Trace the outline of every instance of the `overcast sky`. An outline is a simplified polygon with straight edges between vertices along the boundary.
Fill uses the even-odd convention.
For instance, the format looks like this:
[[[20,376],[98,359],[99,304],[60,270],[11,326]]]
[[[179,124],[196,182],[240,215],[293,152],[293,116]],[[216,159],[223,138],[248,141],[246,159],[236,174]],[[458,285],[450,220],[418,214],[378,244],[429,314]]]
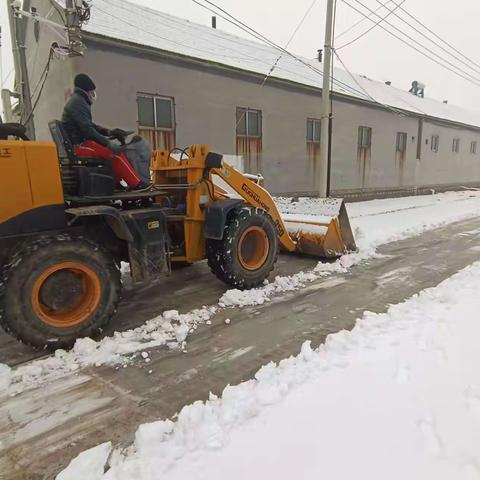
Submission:
[[[350,70],[383,81],[390,80],[394,86],[408,90],[413,79],[426,83],[426,96],[444,100],[476,110],[480,110],[480,86],[474,85],[439,66],[390,36],[380,28],[376,27],[359,40],[339,51]],[[480,66],[480,31],[478,25],[480,17],[480,0],[405,0],[403,7],[463,54]],[[246,23],[277,43],[284,45],[312,2],[308,0],[283,1],[277,0],[215,0],[215,2]],[[317,0],[309,15],[289,47],[292,52],[311,58],[315,57],[317,48],[323,48],[326,0]],[[135,3],[152,7],[199,23],[210,24],[211,13],[189,0],[130,0]],[[6,85],[10,87],[13,75],[8,76],[12,66],[5,0],[0,0],[0,15],[2,31],[2,52],[3,74]],[[473,72],[453,58],[448,56],[409,28],[391,14],[388,20],[402,30],[416,38],[418,43],[427,45],[457,66],[466,70],[480,80],[480,67],[475,67],[479,73]],[[338,0],[336,34],[340,33],[362,18],[342,1]],[[337,39],[336,46],[340,46],[359,35],[373,25],[370,21],[365,20],[354,29]],[[217,22],[217,28],[243,36],[248,35],[219,18]],[[361,0],[373,10],[388,0]],[[355,0],[347,0],[350,4],[358,6]],[[388,12],[382,8],[378,13],[384,15]]]

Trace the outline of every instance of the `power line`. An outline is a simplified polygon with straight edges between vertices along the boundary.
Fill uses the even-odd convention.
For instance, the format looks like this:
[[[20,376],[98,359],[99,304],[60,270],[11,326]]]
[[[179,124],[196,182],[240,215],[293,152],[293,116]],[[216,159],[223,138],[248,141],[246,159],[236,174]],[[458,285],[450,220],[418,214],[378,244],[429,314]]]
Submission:
[[[220,7],[219,7],[209,0],[203,0],[232,18],[230,19],[218,14],[218,12],[207,7],[198,2],[198,0],[191,0],[195,3],[220,16],[229,22],[258,39],[269,44],[269,45],[279,49],[314,71],[323,76],[323,72],[284,49],[280,47],[266,37],[256,31]],[[365,97],[377,104],[397,114],[404,116],[409,116],[406,113],[389,106],[378,101],[367,92],[365,88],[361,86],[351,73],[347,72],[353,79],[355,83],[359,86],[360,90],[357,90],[349,85],[342,82],[331,75],[333,81],[344,88],[351,93],[354,92],[361,97]]]
[[[462,69],[448,60],[441,57],[434,51],[422,44],[421,44],[409,35],[388,21],[385,21],[385,23],[393,28],[393,29],[419,45],[425,50],[439,59],[454,68],[468,77],[475,82],[478,82],[476,86],[480,86],[480,80],[468,72]],[[353,0],[358,4],[359,4],[370,12],[374,13],[373,10],[366,5],[360,0]],[[403,40],[403,42],[409,45],[419,51],[413,44],[413,46]],[[375,15],[380,18],[382,18],[377,12]],[[381,28],[385,29],[384,25],[380,25]],[[388,29],[390,34],[392,34]],[[373,21],[372,19],[369,20]]]
[[[422,36],[423,37],[443,51],[461,63],[475,72],[480,74],[480,70],[475,68],[471,65],[472,61],[469,60],[470,64],[461,59],[456,55],[448,50],[440,44],[431,38],[416,27],[407,21],[401,16],[394,11],[401,7],[405,0],[404,0],[399,4],[395,3],[396,7],[392,10],[380,1],[380,0],[376,0],[381,6],[386,8],[391,13],[400,20]],[[455,50],[457,54],[461,52]],[[436,34],[433,35],[437,36]]]
[[[404,7],[400,7],[400,10],[407,14],[407,15],[424,28],[441,41],[448,46],[454,51],[465,59],[469,61],[475,65],[480,68],[480,64],[477,63],[457,49],[452,45],[437,34],[431,29],[407,11]],[[395,4],[396,3],[392,0],[390,0],[386,3],[392,2]]]
[[[342,49],[352,44],[367,34],[381,23],[387,19],[396,9],[400,7],[400,5],[404,3],[407,0],[402,0],[400,4],[398,5],[392,10],[383,17],[382,17],[372,26],[364,32],[355,38],[339,47],[336,49],[338,50]],[[384,6],[383,3],[382,6]]]
[[[155,38],[161,39],[186,48],[196,50],[211,55],[211,51],[193,47],[187,44],[174,41],[143,28],[142,31],[150,35]],[[272,64],[267,63],[263,60],[258,58],[258,56],[250,56],[247,54],[243,54],[250,58],[240,57],[235,57],[231,55],[224,55],[216,52],[217,56],[238,60],[259,62],[269,66]],[[115,15],[99,7],[96,3],[95,8],[110,17],[134,28],[139,29],[138,25],[128,21],[121,17]],[[207,9],[229,22],[245,31],[246,30],[227,18],[221,15],[208,7],[197,2],[196,3],[202,7]],[[307,63],[296,57],[280,47],[276,46],[278,50],[286,52],[291,56],[312,69],[317,73],[322,73],[321,71],[316,69]],[[286,72],[297,75],[310,81],[311,79],[302,75],[297,72],[293,72],[283,67],[277,67]],[[264,43],[268,43],[266,41],[259,37],[254,37]],[[361,93],[350,87],[350,91],[359,94]],[[240,52],[230,47],[229,47],[231,51]],[[345,84],[344,88],[348,90],[349,86]],[[134,12],[131,10],[125,10],[131,13]],[[274,47],[269,42],[268,45]],[[251,35],[253,33],[247,32]]]
[[[285,45],[287,49],[290,44],[303,24],[308,15],[318,0],[313,0],[295,29],[289,39]],[[273,72],[284,53],[281,53],[265,77],[261,85],[264,86],[267,80]]]
[[[43,90],[49,73],[51,61],[53,56],[54,49],[51,46],[49,53],[48,60],[41,75],[40,74],[39,80],[35,88],[35,90],[41,85],[36,99],[29,114],[26,119],[22,123],[26,125],[31,118],[37,106],[42,95]]]
[[[366,17],[362,17],[362,18],[344,30],[335,37],[335,40],[337,40],[353,29],[357,26],[366,21],[367,19]],[[380,6],[375,9],[375,13],[379,11],[382,7],[381,8]],[[394,0],[389,0],[385,3],[387,4],[393,1]],[[368,15],[369,19],[371,15]]]
[[[191,0],[195,3],[222,18],[228,22],[262,42],[284,53],[302,64],[319,75],[323,76],[323,72],[290,52],[267,38],[239,20],[225,10],[217,6],[213,3],[207,0],[204,0],[219,10],[223,12],[231,18],[229,18],[221,14],[216,10],[214,10],[205,5],[201,4],[198,0]],[[334,79],[335,83],[350,93],[356,95],[364,96],[364,94],[347,84],[335,78]]]
[[[338,60],[341,64],[346,72],[360,89],[374,102],[383,106],[387,108],[393,112],[401,116],[409,116],[407,113],[390,106],[383,104],[379,102],[373,97],[369,93],[360,83],[356,78],[354,74],[350,71],[341,58],[335,48],[333,51]]]
[[[179,42],[166,37],[161,36],[154,32],[141,28],[137,25],[121,17],[117,16],[110,12],[99,7],[96,3],[93,7],[97,10],[108,16],[134,28],[148,34],[153,37],[159,39],[164,40],[172,44],[187,48],[187,49],[209,54],[212,52],[210,51],[199,48],[193,46],[188,44]],[[245,60],[249,61],[253,60],[258,61],[258,58],[251,56],[245,55],[250,58],[241,57],[237,57],[229,55],[224,55],[219,53],[215,55],[222,57],[229,58],[239,60]],[[234,48],[230,50],[235,51]]]
[[[480,86],[480,81],[471,75],[467,73],[468,76],[462,75],[459,71],[463,71],[456,66],[447,61],[453,68],[447,66],[435,58],[420,50],[415,46],[405,40],[396,34],[387,29],[384,25],[381,24],[378,26],[384,30],[392,36],[416,51],[422,55],[458,76],[464,79],[477,86]],[[347,0],[342,0],[345,4],[351,8],[367,18],[366,14],[354,6],[347,2]],[[354,0],[368,10],[372,11],[359,0]],[[406,36],[411,40],[415,42],[415,40],[410,37],[402,32],[402,31],[395,27],[401,33]],[[438,56],[435,52],[431,52],[436,56]],[[368,19],[373,22],[375,21],[370,18]],[[386,23],[392,26],[388,21]],[[427,50],[427,47],[422,46]]]

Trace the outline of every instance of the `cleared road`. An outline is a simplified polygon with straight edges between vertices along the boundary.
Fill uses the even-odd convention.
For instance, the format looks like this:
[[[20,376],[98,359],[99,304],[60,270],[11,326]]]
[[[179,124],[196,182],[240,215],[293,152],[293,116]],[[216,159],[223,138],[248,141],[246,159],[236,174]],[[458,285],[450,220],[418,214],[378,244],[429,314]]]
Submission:
[[[118,370],[108,367],[90,368],[11,398],[0,398],[0,479],[37,479],[52,478],[78,452],[107,440],[123,445],[129,444],[139,423],[172,416],[184,405],[200,399],[206,399],[210,391],[219,394],[227,384],[234,384],[250,378],[266,362],[279,360],[299,351],[301,344],[308,339],[315,345],[322,343],[328,334],[353,327],[355,319],[365,310],[384,312],[389,304],[398,303],[425,288],[435,285],[480,258],[480,218],[456,223],[411,239],[389,244],[379,249],[383,256],[356,266],[347,274],[336,274],[310,284],[302,290],[280,296],[262,306],[226,310],[214,317],[211,326],[200,327],[188,340],[188,353],[161,350],[150,352],[150,364],[139,360],[136,365]],[[205,264],[199,264],[176,273],[169,282],[127,291],[114,329],[131,328],[164,311],[182,305],[181,311],[217,302],[225,287],[209,273]],[[4,362],[17,365],[31,356],[31,352],[2,336],[0,346]],[[275,273],[288,274],[314,266],[315,260],[282,255]],[[232,319],[229,325],[224,324],[225,317]]]

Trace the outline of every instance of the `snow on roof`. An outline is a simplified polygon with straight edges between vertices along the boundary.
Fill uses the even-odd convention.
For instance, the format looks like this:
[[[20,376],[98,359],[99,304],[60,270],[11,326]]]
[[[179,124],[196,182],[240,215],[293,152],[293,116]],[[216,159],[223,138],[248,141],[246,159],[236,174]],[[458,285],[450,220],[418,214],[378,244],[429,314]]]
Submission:
[[[279,57],[279,52],[275,48],[177,17],[123,0],[93,0],[90,20],[82,29],[87,32],[195,58],[201,59],[248,71],[266,75]],[[345,70],[334,68],[334,91],[352,97],[383,104],[398,109],[454,122],[480,127],[480,112],[476,112],[427,98],[419,98],[406,91],[354,74],[354,80]],[[271,76],[277,78],[318,88],[322,87],[322,76],[290,56],[283,54]],[[320,70],[321,66],[317,61],[302,58],[303,61]]]

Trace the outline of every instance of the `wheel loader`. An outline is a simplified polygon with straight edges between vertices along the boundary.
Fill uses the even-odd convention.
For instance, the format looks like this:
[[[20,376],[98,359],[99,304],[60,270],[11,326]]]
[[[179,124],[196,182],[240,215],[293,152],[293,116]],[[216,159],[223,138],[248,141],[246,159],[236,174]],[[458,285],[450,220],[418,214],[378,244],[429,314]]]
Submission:
[[[53,142],[29,141],[21,125],[0,123],[0,323],[4,330],[22,342],[36,348],[68,348],[80,337],[98,335],[115,314],[121,297],[121,262],[128,262],[133,282],[149,282],[172,273],[172,266],[189,264],[206,259],[213,274],[232,287],[246,289],[260,286],[273,270],[280,249],[323,257],[336,257],[356,248],[343,200],[325,199],[330,210],[328,218],[315,222],[304,219],[283,220],[271,195],[263,188],[260,176],[241,173],[223,161],[223,155],[209,151],[206,145],[193,145],[177,154],[172,151],[156,150],[151,155],[152,186],[142,191],[125,191],[116,186],[108,163],[94,158],[78,158],[59,121],[49,123]],[[229,191],[219,186],[216,177],[227,183]]]

